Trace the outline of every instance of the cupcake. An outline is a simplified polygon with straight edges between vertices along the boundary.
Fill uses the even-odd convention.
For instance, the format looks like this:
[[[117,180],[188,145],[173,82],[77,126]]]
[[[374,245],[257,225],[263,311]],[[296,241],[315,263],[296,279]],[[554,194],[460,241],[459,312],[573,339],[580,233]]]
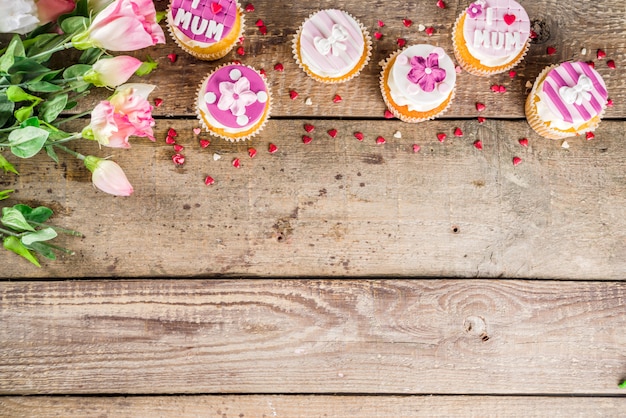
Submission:
[[[271,94],[263,76],[256,70],[248,66],[235,63],[231,63],[219,67],[207,76],[200,86],[197,97],[196,108],[198,117],[204,127],[209,133],[231,141],[245,140],[257,134],[263,127],[270,114],[271,100]]]
[[[184,50],[197,58],[205,60],[216,60],[225,56],[235,45],[242,35],[244,26],[244,18],[237,1],[233,0],[219,0],[215,1],[201,0],[171,0],[167,14],[167,21],[170,34],[177,44]]]
[[[349,14],[340,10],[330,9],[320,11],[310,16],[301,26],[294,37],[293,48],[294,56],[299,66],[310,76],[318,81],[326,83],[339,83],[347,81],[359,74],[370,59],[371,51],[371,38],[365,28]]]
[[[509,70],[521,61],[529,48],[530,28],[529,18],[523,7],[514,0],[477,0],[468,7],[458,18],[453,29],[453,37],[454,53],[459,65],[469,73],[480,76],[486,76],[503,72]]]
[[[568,137],[595,130],[599,123],[607,103],[608,94],[604,80],[597,71],[585,62],[565,62],[559,65],[553,65],[546,68],[539,74],[526,101],[525,110],[527,119],[531,127],[539,134],[547,138],[556,139]]]
[[[419,122],[435,118],[441,114],[447,109],[453,98],[456,79],[455,64],[442,48],[424,44],[418,44],[406,48],[391,55],[383,64],[380,80],[380,86],[383,98],[390,111],[398,118],[406,122]]]

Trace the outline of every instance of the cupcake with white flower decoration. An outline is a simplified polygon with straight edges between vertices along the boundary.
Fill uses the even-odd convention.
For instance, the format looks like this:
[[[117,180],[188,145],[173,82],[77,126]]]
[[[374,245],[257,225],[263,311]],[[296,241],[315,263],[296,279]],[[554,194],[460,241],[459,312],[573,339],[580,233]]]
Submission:
[[[271,93],[262,75],[252,67],[236,63],[230,63],[219,67],[207,76],[200,86],[197,97],[196,108],[198,117],[204,127],[209,133],[230,141],[237,141],[249,139],[261,131],[270,115],[271,105]]]
[[[419,44],[410,46],[391,55],[383,64],[380,80],[380,86],[384,101],[389,109],[395,116],[403,121],[413,123],[433,119],[446,111],[454,96],[456,77],[455,64],[442,48],[426,44]]]

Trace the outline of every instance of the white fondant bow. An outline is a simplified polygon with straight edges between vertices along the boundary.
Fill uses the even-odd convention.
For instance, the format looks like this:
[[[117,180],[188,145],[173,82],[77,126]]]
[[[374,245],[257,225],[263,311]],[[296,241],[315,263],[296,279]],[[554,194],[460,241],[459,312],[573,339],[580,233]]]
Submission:
[[[334,56],[339,56],[339,50],[345,51],[347,48],[345,44],[340,41],[348,40],[348,34],[345,28],[338,24],[334,24],[331,30],[331,34],[328,38],[316,37],[314,39],[314,43],[317,50],[323,55],[328,55],[330,51]]]
[[[584,75],[580,75],[579,79],[576,85],[572,87],[563,86],[559,90],[559,94],[564,101],[569,104],[575,103],[579,106],[583,101],[583,100],[587,101],[591,99],[591,95],[589,92],[593,89],[593,84],[590,78]]]

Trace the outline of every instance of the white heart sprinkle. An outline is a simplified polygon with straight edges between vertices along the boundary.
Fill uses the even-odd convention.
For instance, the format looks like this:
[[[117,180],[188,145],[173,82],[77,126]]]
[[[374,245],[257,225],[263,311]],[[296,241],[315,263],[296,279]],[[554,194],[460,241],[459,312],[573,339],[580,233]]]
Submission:
[[[563,143],[561,145],[562,148],[567,149],[570,147],[567,141],[563,141]]]
[[[207,92],[204,96],[204,99],[207,104],[212,104],[216,102],[217,98],[215,93],[211,92]]]
[[[424,31],[426,28],[423,24],[419,24],[418,26],[418,30],[420,31]]]
[[[402,135],[400,131],[397,131],[393,134],[394,138],[398,138],[398,139],[402,137]]]
[[[264,103],[267,101],[268,97],[267,93],[264,91],[259,91],[257,94],[257,98],[258,102],[263,103]]]
[[[586,48],[582,48],[581,51],[581,55],[585,55],[587,54],[587,50]]]
[[[238,116],[236,121],[239,126],[244,126],[248,123],[249,119],[246,115],[242,115]]]
[[[305,105],[309,105],[309,106],[313,104],[312,100],[310,99],[312,98],[307,98],[305,101]]]
[[[526,88],[532,88],[533,84],[529,81],[527,81],[525,85]]]
[[[232,80],[235,81],[240,79],[242,75],[241,71],[237,69],[234,69],[230,71],[229,75]]]
[[[214,153],[213,156],[213,160],[216,161],[220,160],[221,159],[221,155],[220,155],[216,153]]]

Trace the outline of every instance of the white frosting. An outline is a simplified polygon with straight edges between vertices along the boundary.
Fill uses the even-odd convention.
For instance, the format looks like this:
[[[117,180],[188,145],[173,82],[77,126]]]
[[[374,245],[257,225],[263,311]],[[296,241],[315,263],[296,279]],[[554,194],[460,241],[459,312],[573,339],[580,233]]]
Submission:
[[[448,55],[444,53],[443,49],[431,45],[423,44],[410,46],[397,56],[389,73],[387,83],[390,90],[391,97],[396,104],[400,106],[407,106],[410,111],[426,112],[439,106],[447,100],[451,92],[454,88],[456,80],[456,73],[454,64]],[[410,81],[407,76],[411,68],[410,59],[415,56],[421,56],[426,57],[432,53],[439,53],[438,67],[446,71],[446,78],[431,92],[425,92],[418,86]]]
[[[575,121],[575,123],[571,123],[563,120],[563,117],[559,114],[555,114],[547,105],[548,98],[546,93],[538,90],[536,94],[540,100],[535,103],[537,113],[542,121],[549,124],[550,127],[556,129],[566,131],[573,128],[573,129],[577,130],[584,124],[588,123],[588,121]]]

